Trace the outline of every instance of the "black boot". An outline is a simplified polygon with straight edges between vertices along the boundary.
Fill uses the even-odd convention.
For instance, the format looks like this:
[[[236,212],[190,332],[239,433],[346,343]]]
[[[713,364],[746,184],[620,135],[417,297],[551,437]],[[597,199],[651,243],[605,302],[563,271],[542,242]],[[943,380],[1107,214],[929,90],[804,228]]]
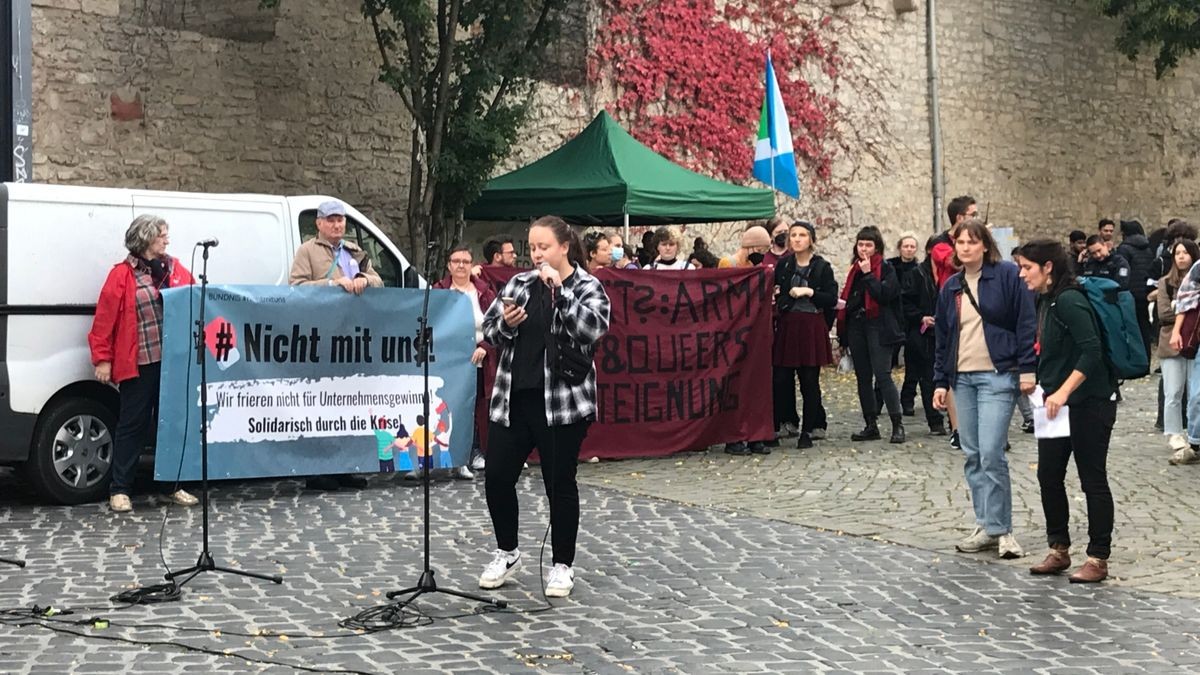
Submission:
[[[799,449],[809,449],[813,447],[813,442],[811,437],[808,432],[801,432],[798,438],[796,447]]]
[[[890,417],[892,424],[892,431],[890,439],[890,442],[895,444],[904,443],[906,439],[905,431],[902,420],[902,415],[891,415]]]
[[[867,418],[865,428],[860,432],[852,434],[851,439],[856,442],[865,441],[880,440],[881,436],[875,418]]]
[[[930,436],[945,436],[947,433],[944,422],[940,416],[936,420],[932,420],[929,422]]]

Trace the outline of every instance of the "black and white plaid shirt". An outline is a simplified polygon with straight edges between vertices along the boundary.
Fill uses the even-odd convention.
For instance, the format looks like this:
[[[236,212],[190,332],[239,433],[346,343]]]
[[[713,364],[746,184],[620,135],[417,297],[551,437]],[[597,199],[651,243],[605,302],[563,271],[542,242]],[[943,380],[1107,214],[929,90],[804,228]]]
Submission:
[[[551,329],[554,335],[567,338],[584,353],[592,353],[594,344],[607,332],[610,318],[610,303],[601,282],[577,264],[574,271],[561,288],[555,289]],[[510,279],[486,313],[483,324],[485,340],[501,349],[494,390],[491,395],[489,416],[492,421],[508,428],[512,393],[512,369],[515,339],[522,326],[511,328],[503,321],[501,297],[512,297],[518,306],[526,306],[533,284],[541,283],[537,270],[520,274]],[[552,376],[549,360],[544,358],[546,421],[549,426],[559,426],[594,419],[596,414],[595,366],[582,384],[571,386]]]

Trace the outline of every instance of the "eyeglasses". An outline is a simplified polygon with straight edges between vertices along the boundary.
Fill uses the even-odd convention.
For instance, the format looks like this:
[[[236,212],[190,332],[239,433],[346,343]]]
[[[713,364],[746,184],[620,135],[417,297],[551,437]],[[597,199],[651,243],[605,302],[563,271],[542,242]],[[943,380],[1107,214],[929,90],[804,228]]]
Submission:
[[[470,265],[473,261],[469,259],[465,260],[461,259],[452,259],[448,262],[453,265]]]

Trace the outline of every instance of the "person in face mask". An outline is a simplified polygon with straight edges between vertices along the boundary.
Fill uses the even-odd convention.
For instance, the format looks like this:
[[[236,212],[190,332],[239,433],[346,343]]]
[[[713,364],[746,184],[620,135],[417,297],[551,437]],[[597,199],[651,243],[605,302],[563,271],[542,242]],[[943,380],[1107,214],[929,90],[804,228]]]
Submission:
[[[764,255],[764,264],[773,267],[777,266],[782,258],[792,255],[792,251],[789,245],[789,225],[782,217],[776,216],[767,221],[766,229],[771,232],[771,247]]]
[[[619,234],[612,234],[608,236],[611,245],[611,261],[610,266],[616,269],[638,269],[637,261],[625,250],[623,237]]]
[[[743,233],[741,239],[741,245],[737,252],[730,256],[722,258],[719,263],[718,268],[741,268],[755,266],[763,264],[765,256],[771,245],[771,237],[763,226],[752,226]]]

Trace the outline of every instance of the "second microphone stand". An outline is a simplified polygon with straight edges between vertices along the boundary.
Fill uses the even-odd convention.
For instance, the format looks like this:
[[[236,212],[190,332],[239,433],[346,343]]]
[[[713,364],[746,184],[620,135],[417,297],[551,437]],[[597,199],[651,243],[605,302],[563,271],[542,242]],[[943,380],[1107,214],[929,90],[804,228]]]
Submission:
[[[423,571],[416,585],[402,590],[388,592],[385,597],[392,599],[401,596],[409,596],[393,604],[398,608],[407,607],[424,594],[441,593],[501,608],[507,607],[507,602],[461,591],[439,587],[436,583],[431,565],[430,521],[430,466],[432,459],[431,434],[427,428],[424,435],[426,447],[418,450],[418,459],[423,449],[426,455],[421,470],[424,504],[423,538],[424,542],[424,560]],[[431,359],[433,331],[429,324],[429,304],[431,292],[431,262],[437,243],[431,241],[426,256],[426,283],[421,314],[418,320],[421,339],[417,352],[423,363],[423,412],[425,424],[432,427],[430,419],[430,377],[429,364]]]
[[[201,459],[202,549],[196,564],[187,568],[167,573],[164,578],[175,583],[176,587],[181,587],[203,572],[221,572],[270,581],[280,585],[284,579],[278,575],[266,575],[218,566],[215,562],[209,547],[209,516],[210,496],[208,476],[207,395],[207,375],[205,351],[205,306],[207,283],[207,270],[210,246],[215,245],[215,240],[206,240],[197,244],[203,247],[203,263],[202,272],[199,277],[201,282],[200,291],[199,317],[195,323],[195,349],[200,371],[200,413]],[[179,581],[175,581],[180,577],[186,577]]]

